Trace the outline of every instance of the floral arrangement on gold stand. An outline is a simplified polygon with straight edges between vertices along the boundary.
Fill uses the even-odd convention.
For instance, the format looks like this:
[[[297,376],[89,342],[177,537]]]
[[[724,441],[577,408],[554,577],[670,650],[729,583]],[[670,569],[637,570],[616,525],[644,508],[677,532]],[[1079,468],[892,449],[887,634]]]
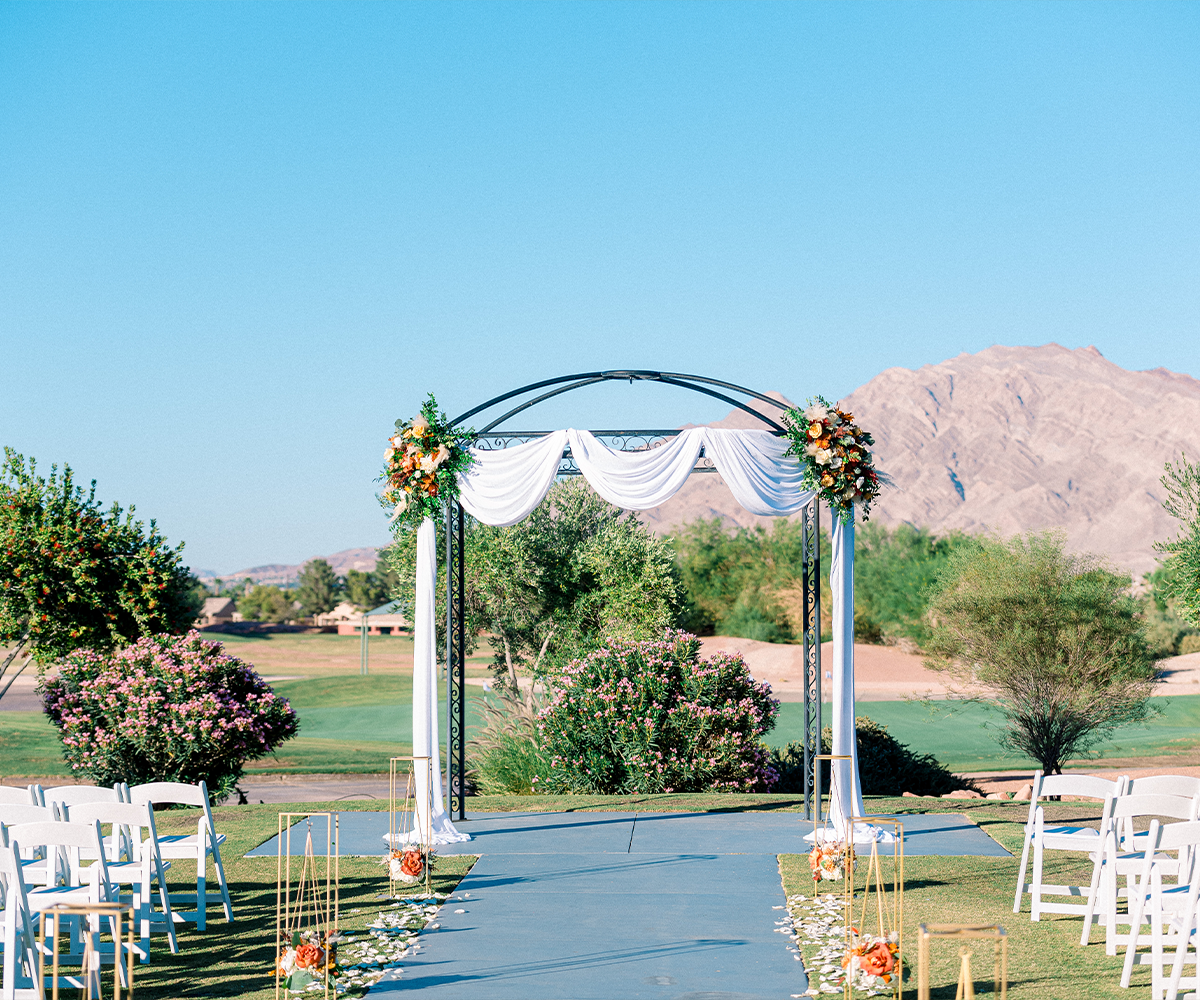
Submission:
[[[786,454],[796,456],[805,467],[803,486],[807,489],[815,489],[845,523],[851,523],[856,505],[861,510],[864,520],[868,519],[871,507],[883,486],[889,483],[887,477],[875,469],[871,448],[874,444],[874,437],[853,422],[853,416],[817,395],[803,411],[793,408],[785,412],[784,421],[791,443]]]
[[[389,438],[385,452],[385,466],[382,478],[386,485],[380,496],[381,504],[391,509],[393,526],[419,526],[424,519],[439,516],[444,501],[457,499],[459,492],[457,476],[469,468],[473,459],[465,444],[474,436],[471,430],[453,428],[431,392],[418,415],[407,421],[397,420],[395,433]]]
[[[846,949],[841,963],[844,973],[844,996],[850,999],[856,991],[876,996],[891,992],[898,1000],[903,997],[905,969],[903,947],[904,848],[902,822],[890,817],[856,817],[848,819],[850,830],[854,829],[856,823],[869,823],[876,827],[890,826],[892,835],[890,872],[885,875],[878,841],[872,841],[866,861],[860,908],[855,921],[853,904],[848,912]],[[855,897],[853,868],[849,877],[851,897]],[[865,928],[873,922],[876,933],[866,933]]]
[[[311,993],[321,987],[326,998],[337,991],[333,981],[343,972],[337,958],[339,937],[340,891],[339,816],[335,813],[288,813],[279,813],[275,963],[275,1000],[283,994]],[[292,833],[302,819],[306,825],[306,837],[298,872],[293,871]],[[326,848],[323,856],[315,852],[313,844],[313,820],[325,820]]]
[[[423,881],[426,894],[432,894],[431,878],[436,862],[436,855],[432,845],[432,782],[434,759],[429,756],[399,756],[390,758],[389,791],[389,833],[385,836],[390,848],[379,863],[387,867],[389,882],[389,895],[395,896],[398,885],[411,886]],[[417,822],[421,814],[416,807],[419,784],[416,779],[419,768],[425,778],[424,829],[417,830]],[[404,786],[403,798],[399,795],[402,781]]]

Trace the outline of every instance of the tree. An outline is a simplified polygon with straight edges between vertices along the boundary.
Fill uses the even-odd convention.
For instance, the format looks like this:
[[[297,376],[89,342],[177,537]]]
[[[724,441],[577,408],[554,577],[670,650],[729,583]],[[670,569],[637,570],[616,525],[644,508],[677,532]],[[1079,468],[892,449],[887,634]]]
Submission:
[[[521,523],[504,529],[471,523],[466,531],[465,579],[467,631],[472,638],[482,630],[494,635],[498,647],[494,667],[498,681],[516,689],[519,668],[538,675],[551,663],[560,664],[598,648],[610,639],[639,640],[657,638],[678,621],[682,610],[681,593],[670,542],[652,536],[636,518],[603,501],[582,478],[555,484],[543,503]],[[382,556],[400,580],[395,595],[406,609],[412,608],[415,559],[415,531],[404,531]],[[440,645],[444,638],[444,587],[439,586],[436,618]]]
[[[347,572],[345,582],[346,599],[361,610],[371,610],[388,601],[398,582],[396,574],[381,562],[376,570],[364,572],[352,569]]]
[[[311,616],[327,613],[336,606],[341,588],[339,580],[332,567],[325,559],[312,559],[304,565],[300,572],[295,596],[299,603],[301,616]]]
[[[1200,465],[1188,461],[1185,454],[1177,463],[1166,463],[1164,476],[1160,480],[1168,495],[1162,506],[1182,523],[1180,533],[1172,542],[1156,544],[1155,549],[1168,555],[1164,565],[1171,595],[1175,598],[1175,609],[1179,616],[1193,626],[1200,626]]]
[[[933,591],[927,613],[929,666],[949,671],[961,681],[989,692],[978,697],[997,706],[1007,721],[1000,740],[1010,748],[1039,761],[1046,773],[1059,773],[1068,759],[1090,755],[1116,725],[1143,720],[1156,674],[1127,578],[1107,569],[1096,557],[1067,554],[1060,533],[1043,533],[1009,539],[982,538],[957,550]]]
[[[79,648],[107,650],[152,633],[182,633],[192,625],[200,609],[198,582],[181,560],[182,544],[170,549],[153,520],[147,526],[115,503],[105,511],[95,496],[95,481],[87,492],[75,484],[70,466],[52,466],[48,479],[38,475],[35,462],[6,447],[0,471],[0,644],[14,646],[0,665],[0,696],[29,662],[50,663]]]
[[[237,608],[245,620],[274,623],[282,623],[296,618],[299,613],[290,593],[272,585],[253,585],[237,599]]]

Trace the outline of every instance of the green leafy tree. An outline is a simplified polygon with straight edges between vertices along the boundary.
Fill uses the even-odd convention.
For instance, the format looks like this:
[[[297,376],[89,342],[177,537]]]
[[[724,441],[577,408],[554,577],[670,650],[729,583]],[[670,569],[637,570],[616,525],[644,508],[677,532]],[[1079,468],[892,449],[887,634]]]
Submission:
[[[650,535],[637,519],[601,499],[581,478],[555,484],[546,499],[525,521],[505,529],[471,523],[466,533],[466,614],[469,635],[490,632],[497,648],[494,668],[499,682],[516,689],[518,670],[540,675],[546,667],[585,654],[612,639],[639,640],[659,637],[678,621],[683,607],[671,543]],[[395,595],[407,609],[412,607],[415,566],[415,531],[405,531],[386,552],[386,563],[396,571],[399,582]],[[436,618],[440,645],[444,640],[444,588],[439,586]]]
[[[677,554],[677,563],[687,602],[686,626],[699,634],[723,634],[768,641],[792,641],[802,633],[803,609],[801,578],[803,567],[802,526],[799,520],[776,519],[769,530],[762,526],[728,529],[722,518],[696,519],[680,528],[672,537]],[[823,632],[831,622],[828,574],[831,552],[827,533],[820,533]]]
[[[1177,655],[1184,651],[1185,639],[1200,636],[1200,629],[1190,624],[1181,616],[1176,592],[1178,585],[1175,575],[1181,567],[1179,561],[1168,558],[1151,572],[1143,576],[1145,592],[1140,599],[1148,646],[1155,657],[1162,658]]]
[[[1200,465],[1188,461],[1183,454],[1178,462],[1166,464],[1161,482],[1168,495],[1162,506],[1174,517],[1180,521],[1180,532],[1174,541],[1156,544],[1155,548],[1167,555],[1163,568],[1169,594],[1175,600],[1175,609],[1180,617],[1190,625],[1200,627]]]
[[[301,616],[311,616],[327,613],[337,605],[341,588],[341,584],[332,567],[326,560],[318,558],[308,561],[301,569],[298,580],[295,597],[299,603]]]
[[[1091,754],[1115,726],[1143,720],[1156,674],[1128,579],[1110,570],[1094,557],[1066,554],[1062,534],[1045,532],[1006,540],[984,538],[957,550],[935,588],[927,611],[929,666],[949,671],[967,686],[988,692],[977,697],[995,705],[1007,720],[1000,739],[1011,749],[1038,761],[1047,773],[1060,773],[1065,761]]]
[[[291,594],[274,585],[252,585],[236,601],[238,610],[246,620],[270,623],[282,623],[295,619],[299,614]]]
[[[380,606],[389,600],[398,583],[396,573],[381,563],[376,570],[365,572],[351,569],[347,572],[345,580],[345,590],[346,600],[362,610],[370,610]]]
[[[75,483],[70,466],[52,466],[49,478],[38,475],[35,461],[6,448],[0,471],[0,645],[10,647],[0,666],[0,695],[30,663],[48,664],[78,649],[109,650],[150,634],[186,632],[200,609],[196,579],[181,561],[182,544],[170,549],[153,519],[148,526],[114,503],[106,511],[95,497],[95,481],[87,492]]]

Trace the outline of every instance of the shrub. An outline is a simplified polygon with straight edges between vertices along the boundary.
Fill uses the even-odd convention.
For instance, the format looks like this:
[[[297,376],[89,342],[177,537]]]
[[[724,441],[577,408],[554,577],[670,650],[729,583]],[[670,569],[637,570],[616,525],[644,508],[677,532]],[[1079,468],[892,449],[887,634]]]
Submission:
[[[759,738],[773,726],[778,709],[767,685],[754,682],[740,655],[720,653],[706,660],[699,660],[699,641],[688,633],[672,631],[661,641],[615,642],[567,665],[549,679],[555,694],[539,715],[539,730],[551,767],[543,779],[548,791],[607,794],[710,790],[751,791],[768,789],[775,781],[769,751]]]
[[[65,758],[72,768],[105,786],[121,780],[132,784],[156,781],[206,782],[214,801],[226,796],[241,776],[245,762],[265,755],[298,732],[297,718],[286,699],[277,697],[250,665],[223,652],[220,643],[203,641],[195,630],[182,637],[161,635],[146,637],[113,654],[78,650],[63,661],[58,675],[44,683],[44,709],[60,732]]]
[[[917,753],[895,739],[884,726],[866,717],[856,717],[856,738],[862,794],[898,796],[907,791],[917,795],[941,795],[957,789],[975,789],[972,781],[953,775],[931,755]],[[784,747],[772,750],[773,763],[780,776],[774,791],[798,794],[803,791],[803,743],[791,742]],[[832,730],[827,726],[822,733],[822,754],[832,753]],[[829,763],[822,762],[822,791],[827,794],[829,787]]]
[[[484,725],[468,745],[469,756],[468,777],[482,794],[531,794],[545,790],[538,786],[549,769],[549,761],[541,745],[541,737],[537,725],[537,709],[533,701],[525,702],[519,694],[505,688],[498,691],[498,700],[481,702]]]

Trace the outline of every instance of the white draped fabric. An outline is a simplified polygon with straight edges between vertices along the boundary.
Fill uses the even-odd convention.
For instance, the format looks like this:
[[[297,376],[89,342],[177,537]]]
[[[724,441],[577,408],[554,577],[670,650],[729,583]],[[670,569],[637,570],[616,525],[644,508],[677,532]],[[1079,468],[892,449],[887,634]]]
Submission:
[[[445,844],[470,840],[470,835],[457,830],[446,813],[444,805],[438,731],[436,658],[435,593],[437,574],[436,532],[432,520],[426,518],[418,528],[415,589],[413,701],[413,757],[426,756],[432,759],[432,767],[427,769],[419,762],[415,762],[416,803],[414,829],[402,839],[406,842],[423,842],[427,830],[431,831],[433,844]],[[426,812],[432,813],[427,822]]]
[[[803,471],[797,458],[784,455],[789,443],[767,431],[699,427],[687,429],[660,447],[628,453],[608,448],[587,430],[563,429],[521,445],[494,451],[472,449],[473,466],[458,477],[462,507],[481,523],[504,527],[521,521],[544,499],[555,479],[567,444],[581,473],[601,497],[623,509],[639,511],[660,506],[683,486],[703,451],[745,510],[761,516],[785,516],[799,512],[814,496],[801,488]],[[414,754],[434,756],[433,842],[444,843],[470,838],[456,830],[444,812],[438,744],[434,604],[436,580],[435,531],[429,519],[419,527],[414,631]],[[853,664],[853,525],[843,525],[835,518],[831,583],[833,590],[833,753],[855,753]],[[834,788],[842,791],[843,804],[831,810],[834,824],[842,831],[847,814],[863,814],[856,759],[852,762],[835,762]],[[846,798],[850,787],[855,789],[853,804]]]

